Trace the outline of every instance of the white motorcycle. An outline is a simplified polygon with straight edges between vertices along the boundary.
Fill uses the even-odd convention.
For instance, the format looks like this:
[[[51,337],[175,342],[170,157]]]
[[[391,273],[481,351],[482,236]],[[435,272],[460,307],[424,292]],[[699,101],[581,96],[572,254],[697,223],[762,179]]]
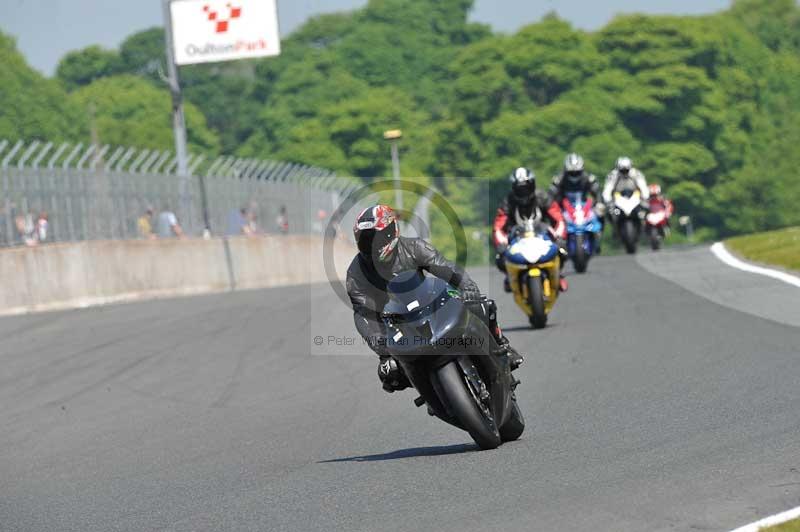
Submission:
[[[635,254],[641,232],[642,226],[642,222],[645,216],[646,212],[642,207],[641,200],[641,194],[639,190],[625,189],[626,190],[614,192],[614,201],[613,206],[610,211],[616,232],[623,244],[628,254]]]

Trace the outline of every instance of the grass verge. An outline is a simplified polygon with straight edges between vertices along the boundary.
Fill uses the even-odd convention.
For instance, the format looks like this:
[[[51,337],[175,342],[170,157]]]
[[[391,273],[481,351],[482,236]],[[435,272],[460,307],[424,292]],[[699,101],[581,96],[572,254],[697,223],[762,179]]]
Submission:
[[[748,260],[774,265],[794,270],[800,271],[800,226],[786,229],[732,238],[724,242],[728,249]]]
[[[771,527],[761,528],[759,532],[800,532],[800,519],[797,519]]]

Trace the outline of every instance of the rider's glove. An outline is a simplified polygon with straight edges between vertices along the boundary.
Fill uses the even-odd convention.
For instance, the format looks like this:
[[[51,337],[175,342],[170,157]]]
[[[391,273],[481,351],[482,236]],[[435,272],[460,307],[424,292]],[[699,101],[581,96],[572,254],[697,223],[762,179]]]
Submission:
[[[476,289],[470,288],[460,289],[461,295],[463,300],[468,302],[475,301],[480,301],[482,298],[480,291]]]
[[[604,216],[606,212],[606,205],[602,203],[599,203],[595,205],[594,210],[597,217],[602,219]]]
[[[390,356],[381,356],[378,368],[378,375],[383,385],[383,389],[389,393],[402,390],[410,387],[410,382],[402,369],[397,363],[395,359]]]

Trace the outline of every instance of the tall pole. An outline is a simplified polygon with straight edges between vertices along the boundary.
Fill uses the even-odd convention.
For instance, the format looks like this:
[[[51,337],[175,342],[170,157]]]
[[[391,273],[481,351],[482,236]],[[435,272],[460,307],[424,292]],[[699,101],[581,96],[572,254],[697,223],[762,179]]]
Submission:
[[[189,210],[188,177],[188,160],[187,137],[182,95],[177,66],[175,62],[172,20],[170,5],[172,0],[162,0],[165,25],[167,79],[172,97],[172,116],[177,164],[177,173],[179,180],[179,193],[182,210],[184,215],[188,216]]]
[[[402,217],[403,207],[403,200],[402,191],[400,185],[400,170],[399,147],[399,141],[402,137],[403,133],[400,129],[384,131],[384,139],[391,142],[391,156],[393,169],[395,189],[396,203],[395,207]],[[400,229],[402,229],[402,224],[398,221]]]
[[[395,183],[396,205],[398,211],[403,212],[403,197],[400,185],[400,166],[399,153],[398,140],[393,140],[391,146],[391,153],[394,179]]]

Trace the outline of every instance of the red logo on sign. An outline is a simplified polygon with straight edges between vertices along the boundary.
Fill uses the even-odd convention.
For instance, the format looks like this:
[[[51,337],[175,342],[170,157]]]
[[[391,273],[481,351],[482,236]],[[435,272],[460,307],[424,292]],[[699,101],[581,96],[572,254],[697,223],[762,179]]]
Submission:
[[[207,13],[208,20],[215,23],[215,33],[226,33],[229,28],[229,21],[240,18],[242,13],[242,7],[233,7],[231,3],[226,4],[227,9],[227,16],[222,17],[218,11],[214,10],[213,11],[209,5],[204,6],[203,11]]]

